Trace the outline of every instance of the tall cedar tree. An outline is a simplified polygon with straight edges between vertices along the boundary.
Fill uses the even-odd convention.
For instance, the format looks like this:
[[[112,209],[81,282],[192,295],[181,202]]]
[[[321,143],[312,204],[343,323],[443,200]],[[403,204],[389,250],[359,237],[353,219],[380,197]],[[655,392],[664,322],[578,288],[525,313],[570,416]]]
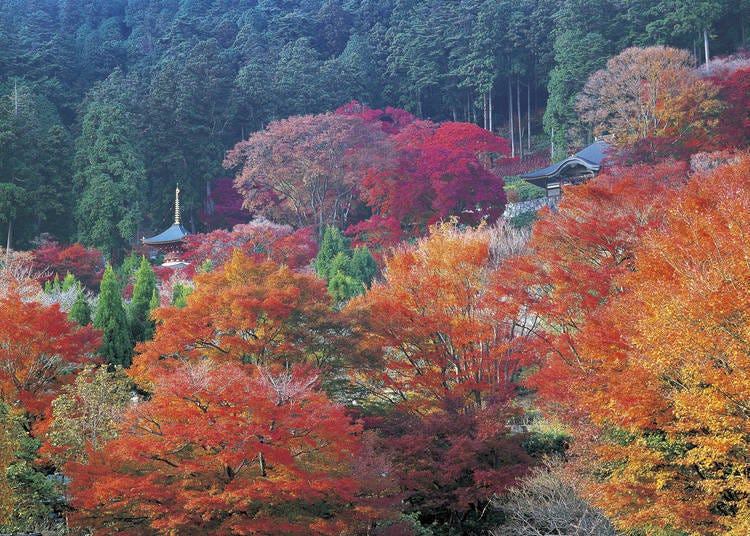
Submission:
[[[130,330],[119,287],[115,273],[111,265],[107,265],[101,282],[99,298],[93,324],[95,328],[102,330],[103,343],[98,353],[110,364],[126,367],[130,366],[133,352],[133,345],[130,334]]]
[[[144,206],[143,199],[145,172],[142,159],[137,148],[135,134],[130,123],[130,119],[124,107],[118,104],[93,102],[88,105],[84,116],[81,133],[76,143],[74,186],[80,199],[76,209],[76,218],[79,239],[82,243],[96,247],[108,253],[110,259],[120,259],[123,249],[136,238],[136,231],[140,218],[140,207]]]
[[[134,343],[141,342],[149,339],[153,336],[154,328],[154,324],[150,317],[151,303],[153,297],[156,290],[156,276],[151,266],[143,256],[140,265],[136,274],[136,280],[133,289],[133,293],[129,308],[130,327],[131,329],[131,339]]]
[[[333,261],[339,253],[344,252],[347,248],[343,236],[338,228],[331,226],[327,226],[321,240],[317,255],[315,259],[315,269],[318,276],[322,278],[328,279],[332,277],[331,270]]]
[[[85,326],[91,324],[92,320],[91,315],[92,315],[92,311],[84,291],[80,289],[77,294],[74,303],[70,310],[69,315],[70,320],[81,326]]]

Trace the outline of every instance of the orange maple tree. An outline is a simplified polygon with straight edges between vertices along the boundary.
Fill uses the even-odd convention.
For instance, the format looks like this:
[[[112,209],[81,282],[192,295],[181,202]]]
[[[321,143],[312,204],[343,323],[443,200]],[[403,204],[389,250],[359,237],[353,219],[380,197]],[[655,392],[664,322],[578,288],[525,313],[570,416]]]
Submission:
[[[618,145],[624,145],[648,138],[670,138],[673,144],[683,138],[698,138],[713,126],[720,110],[720,103],[716,97],[717,89],[710,82],[700,79],[693,67],[693,59],[687,51],[661,46],[654,46],[645,48],[631,47],[607,61],[607,67],[591,75],[579,96],[577,106],[583,121],[591,125],[597,134],[610,134]]]
[[[324,282],[270,262],[258,262],[239,252],[219,270],[197,276],[197,285],[184,308],[162,308],[155,313],[159,323],[153,340],[141,345],[130,372],[142,388],[151,392],[150,400],[136,404],[126,413],[118,438],[87,454],[88,464],[71,462],[64,469],[71,479],[70,490],[76,526],[93,528],[97,534],[192,534],[196,531],[213,534],[338,534],[371,518],[376,513],[364,503],[353,469],[361,444],[361,428],[338,403],[333,402],[321,387],[334,371],[329,367],[332,349],[327,340],[337,334],[337,313],[331,309]]]
[[[70,377],[72,364],[95,359],[93,353],[100,342],[96,331],[89,327],[80,327],[71,322],[57,305],[45,306],[37,302],[24,300],[17,292],[12,291],[0,296],[0,399],[11,406],[20,406],[26,414],[34,420],[41,418],[48,412],[51,400],[58,394],[60,388]]]
[[[126,413],[119,437],[97,452],[90,452],[88,464],[68,463],[66,473],[70,475],[74,525],[93,528],[96,534],[248,534],[340,534],[347,526],[354,526],[357,512],[351,505],[359,488],[351,470],[359,445],[360,426],[352,423],[342,407],[331,402],[317,384],[317,375],[310,367],[294,366],[283,371],[206,359],[181,362],[179,366],[159,371],[151,400],[136,405]]]
[[[597,360],[588,358],[580,350],[580,333],[582,328],[590,323],[599,327],[602,341],[613,342],[614,332],[609,325],[598,324],[599,312],[622,289],[617,279],[634,269],[635,251],[643,233],[658,223],[662,217],[661,208],[664,196],[673,189],[678,189],[686,180],[686,165],[668,162],[654,166],[617,167],[585,184],[568,188],[556,212],[546,211],[536,225],[530,243],[532,253],[510,261],[507,293],[540,318],[533,339],[534,353],[539,356],[543,364],[529,382],[544,398],[556,401],[558,411],[570,411],[571,422],[576,422],[589,411],[597,409],[596,403],[584,396],[593,388],[589,380],[591,370],[601,365]]]
[[[747,438],[750,434],[750,371],[748,316],[750,301],[750,268],[747,262],[750,246],[746,231],[750,226],[750,192],[745,181],[750,171],[750,157],[694,177],[682,193],[668,202],[663,224],[645,235],[636,257],[635,269],[619,282],[627,290],[603,312],[603,320],[620,339],[616,347],[604,346],[598,338],[601,330],[583,334],[585,354],[605,364],[589,378],[594,387],[588,397],[599,409],[591,413],[595,423],[617,430],[595,450],[608,467],[598,488],[603,506],[616,515],[615,519],[622,527],[657,526],[678,528],[691,534],[747,534],[750,530],[750,481],[748,477]]]
[[[159,326],[153,340],[138,347],[140,355],[132,368],[132,374],[137,380],[149,381],[152,368],[157,362],[166,367],[182,358],[210,357],[217,360],[266,365],[272,362],[287,364],[295,363],[310,363],[324,369],[340,356],[341,332],[344,327],[338,314],[331,309],[325,282],[309,274],[299,274],[287,267],[270,262],[258,262],[237,250],[229,261],[221,269],[196,276],[196,290],[188,297],[186,308],[166,307],[153,312]]]
[[[379,399],[409,407],[410,411],[424,415],[448,399],[457,399],[460,406],[482,406],[490,398],[507,400],[513,389],[512,377],[520,365],[516,335],[525,333],[512,308],[492,290],[495,271],[490,249],[491,232],[487,229],[461,231],[455,224],[446,223],[432,227],[429,237],[419,240],[416,246],[402,246],[385,260],[384,281],[374,284],[366,296],[352,301],[347,311],[356,317],[364,354],[374,358],[361,364],[364,368],[356,373],[356,379]]]
[[[651,197],[619,195],[621,203],[605,206],[567,227],[567,234],[577,229],[581,238],[586,222],[598,218],[598,240],[575,241],[576,248],[563,255],[542,248],[548,238],[536,235],[539,273],[529,275],[527,282],[537,277],[536,295],[530,306],[536,308],[547,326],[539,335],[547,349],[540,368],[529,383],[572,423],[583,423],[577,444],[584,446],[582,462],[592,464],[597,477],[591,483],[591,498],[609,514],[616,525],[624,530],[677,530],[692,535],[747,534],[750,529],[750,483],[747,476],[748,405],[750,400],[747,315],[750,285],[747,230],[750,226],[750,193],[744,180],[750,170],[750,160],[746,155],[716,169],[694,175],[685,187],[652,192]],[[601,246],[613,238],[606,225],[623,205],[637,217],[629,229],[630,243],[613,241],[609,251]],[[562,202],[557,229],[584,192],[590,201],[592,190],[579,189]],[[599,242],[598,259],[581,255]],[[579,277],[570,276],[576,266]],[[596,180],[588,188],[599,188]]]
[[[431,234],[413,246],[402,246],[385,260],[384,281],[375,284],[364,296],[351,301],[345,311],[355,317],[354,339],[358,341],[361,359],[351,370],[351,378],[371,396],[367,402],[385,409],[382,419],[370,419],[369,424],[377,429],[381,439],[379,448],[391,458],[409,512],[417,512],[422,523],[447,523],[456,531],[469,530],[462,522],[478,518],[494,493],[502,490],[528,467],[529,460],[520,447],[521,435],[510,436],[508,424],[514,413],[510,401],[514,395],[514,376],[522,362],[518,347],[529,331],[514,305],[497,292],[498,260],[493,254],[493,229],[461,230],[454,224],[446,223],[432,227]]]

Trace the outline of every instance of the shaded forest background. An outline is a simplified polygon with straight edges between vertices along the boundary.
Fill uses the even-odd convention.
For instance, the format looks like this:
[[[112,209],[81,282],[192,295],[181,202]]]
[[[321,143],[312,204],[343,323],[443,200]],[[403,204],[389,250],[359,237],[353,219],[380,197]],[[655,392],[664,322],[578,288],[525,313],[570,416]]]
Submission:
[[[215,179],[228,173],[220,168],[226,150],[276,119],[331,110],[355,99],[372,108],[400,107],[426,119],[471,121],[512,140],[514,153],[546,147],[553,141],[558,158],[586,141],[587,132],[579,126],[574,100],[589,75],[626,46],[661,43],[688,49],[704,62],[704,31],[712,55],[732,53],[746,44],[750,2],[731,0],[593,0],[474,0],[256,0],[99,0],[87,2],[64,0],[5,0],[0,3],[0,232],[4,238],[12,221],[14,246],[26,248],[43,232],[62,242],[75,241],[115,249],[118,244],[103,244],[97,226],[116,226],[122,235],[136,238],[160,230],[171,223],[174,184],[181,183],[184,223],[192,232],[210,230],[204,208]],[[94,168],[104,175],[114,166],[125,166],[124,178],[105,204],[98,196],[94,207],[88,193]],[[511,126],[510,103],[521,114]]]

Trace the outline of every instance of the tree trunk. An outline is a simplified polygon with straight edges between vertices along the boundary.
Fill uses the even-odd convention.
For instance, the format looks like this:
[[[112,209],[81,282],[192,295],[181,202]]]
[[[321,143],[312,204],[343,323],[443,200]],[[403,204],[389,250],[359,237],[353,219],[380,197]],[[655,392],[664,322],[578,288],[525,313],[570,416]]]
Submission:
[[[513,104],[512,81],[510,77],[508,79],[508,103],[509,131],[509,135],[511,143],[511,157],[515,157],[515,138],[514,121],[513,117],[514,113],[513,108]]]
[[[260,476],[265,477],[267,476],[266,467],[266,465],[263,454],[261,451],[258,455],[259,466],[260,470]]]
[[[519,148],[518,151],[522,160],[524,155],[523,146],[522,118],[521,113],[520,88],[520,82],[518,78],[516,81],[516,104],[518,123]]]
[[[6,256],[9,256],[11,250],[12,242],[12,235],[13,219],[9,217],[8,224],[7,240],[6,245]]]
[[[488,97],[489,105],[489,129],[488,129],[491,133],[493,130],[493,114],[492,95],[492,91],[490,88],[489,93],[489,99]]]
[[[527,87],[527,150],[530,154],[531,150],[531,83]]]
[[[483,92],[482,96],[483,96],[483,127],[486,131],[488,128],[488,105],[487,92]]]
[[[708,63],[710,59],[709,48],[708,33],[707,29],[704,28],[703,33],[704,48],[705,56],[705,63]]]
[[[693,38],[693,54],[695,61],[695,66],[698,67],[700,60],[697,51],[697,42],[695,38]]]
[[[551,129],[551,136],[550,140],[551,144],[550,153],[550,158],[552,162],[554,162],[555,152],[555,143],[554,141],[555,131],[553,126]]]

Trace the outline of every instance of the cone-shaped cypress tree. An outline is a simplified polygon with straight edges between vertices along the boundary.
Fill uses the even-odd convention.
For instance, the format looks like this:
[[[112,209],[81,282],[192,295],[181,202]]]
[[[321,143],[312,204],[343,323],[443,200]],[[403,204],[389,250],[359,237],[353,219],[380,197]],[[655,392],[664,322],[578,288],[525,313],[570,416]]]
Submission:
[[[173,305],[176,307],[181,308],[185,307],[187,304],[186,300],[188,295],[194,290],[189,286],[179,283],[175,283],[173,289],[173,293],[171,303]]]
[[[91,307],[88,302],[83,291],[79,289],[76,299],[69,313],[70,320],[82,326],[85,326],[91,323]]]
[[[112,267],[108,264],[105,270],[100,286],[99,300],[94,319],[94,327],[103,331],[103,344],[98,352],[110,364],[128,367],[131,363],[133,346],[131,342],[130,331],[117,280]]]
[[[351,276],[358,279],[367,285],[368,288],[377,274],[378,270],[377,264],[367,246],[360,246],[355,249],[352,256],[351,267]]]
[[[346,248],[345,242],[343,236],[339,230],[332,226],[328,226],[326,229],[320,244],[319,250],[315,262],[315,266],[316,272],[319,277],[328,279],[335,275],[331,273],[331,266],[333,261],[340,252],[344,252]]]
[[[133,342],[141,342],[150,339],[153,334],[154,326],[150,318],[150,312],[151,308],[150,304],[156,288],[156,278],[153,269],[143,256],[136,275],[136,279],[133,291],[132,299],[130,305],[130,317],[131,337]]]

